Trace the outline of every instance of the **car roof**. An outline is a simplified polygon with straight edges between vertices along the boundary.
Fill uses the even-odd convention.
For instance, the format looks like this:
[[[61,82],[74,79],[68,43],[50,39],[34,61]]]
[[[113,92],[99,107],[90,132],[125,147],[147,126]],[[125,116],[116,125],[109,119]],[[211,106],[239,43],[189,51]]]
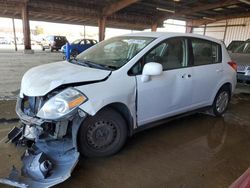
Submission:
[[[80,40],[86,40],[95,41],[97,40],[93,39],[84,38]]]
[[[217,39],[210,37],[202,35],[189,33],[183,33],[167,32],[137,32],[139,33],[134,33],[122,35],[125,36],[133,36],[150,37],[159,38],[166,37],[164,38],[173,37],[181,37],[179,36],[188,37],[192,37],[199,38],[212,41],[222,44],[223,42]]]

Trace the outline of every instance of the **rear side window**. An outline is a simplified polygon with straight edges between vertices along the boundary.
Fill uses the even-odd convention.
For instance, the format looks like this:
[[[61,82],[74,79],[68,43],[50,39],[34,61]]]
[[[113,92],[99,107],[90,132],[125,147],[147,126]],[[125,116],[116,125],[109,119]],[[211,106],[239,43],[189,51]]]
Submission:
[[[218,44],[217,43],[206,40],[194,38],[193,39],[192,37],[191,42],[193,53],[193,60],[192,65],[196,66],[203,65],[218,63],[222,62],[221,61],[221,46]]]
[[[91,44],[91,41],[86,39],[85,40],[85,44]]]

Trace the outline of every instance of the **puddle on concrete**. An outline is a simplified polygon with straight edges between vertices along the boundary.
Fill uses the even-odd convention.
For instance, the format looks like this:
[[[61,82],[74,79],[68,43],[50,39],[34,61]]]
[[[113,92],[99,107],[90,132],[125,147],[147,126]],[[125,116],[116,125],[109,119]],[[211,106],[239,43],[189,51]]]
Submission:
[[[149,188],[153,187],[190,188],[216,188],[227,187],[245,171],[250,165],[250,96],[245,94],[238,94],[233,98],[228,111],[223,118],[216,118],[202,114],[198,114],[170,122],[166,124],[137,134],[130,138],[124,148],[116,155],[111,157],[99,159],[81,159],[69,180],[57,186],[61,188],[76,187],[90,188],[99,187],[105,188],[116,187],[123,188],[132,187],[144,187]],[[19,152],[12,146],[0,143],[0,175],[4,174],[11,168],[11,164],[17,163]],[[0,101],[1,112],[4,105],[5,112],[0,113],[0,118],[15,118],[14,113],[6,112],[12,109],[14,102],[6,102]],[[1,122],[0,125],[0,140],[5,134],[10,124]],[[15,125],[12,121],[11,126]]]

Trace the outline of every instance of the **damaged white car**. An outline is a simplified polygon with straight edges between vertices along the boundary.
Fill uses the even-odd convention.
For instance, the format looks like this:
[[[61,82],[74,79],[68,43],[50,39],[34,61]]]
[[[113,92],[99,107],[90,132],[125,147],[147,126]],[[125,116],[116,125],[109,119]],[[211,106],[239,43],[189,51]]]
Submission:
[[[225,112],[236,84],[236,65],[231,60],[223,43],[215,39],[202,36],[189,34],[161,33],[137,33],[108,39],[90,48],[71,60],[43,65],[30,69],[24,76],[22,80],[20,94],[17,101],[16,111],[21,121],[20,127],[16,127],[8,134],[8,141],[22,147],[28,148],[21,158],[23,166],[20,171],[14,167],[9,177],[0,178],[0,183],[11,185],[17,187],[50,187],[66,180],[70,175],[78,161],[80,154],[89,157],[102,157],[112,155],[119,151],[125,143],[127,138],[135,133],[158,123],[162,120],[180,116],[207,109],[212,114],[219,117]]]

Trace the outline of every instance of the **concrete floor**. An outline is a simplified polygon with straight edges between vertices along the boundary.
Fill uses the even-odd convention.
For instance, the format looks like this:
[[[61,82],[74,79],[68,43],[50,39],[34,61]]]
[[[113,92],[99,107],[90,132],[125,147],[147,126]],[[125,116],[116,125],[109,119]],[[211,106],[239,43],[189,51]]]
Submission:
[[[52,53],[48,51],[44,52],[40,50],[36,50],[34,54],[23,54],[23,52],[22,51],[14,52],[7,49],[4,50],[0,48],[0,99],[7,99],[5,98],[11,99],[15,98],[16,94],[17,94],[20,88],[20,85],[23,74],[32,67],[37,66],[43,64],[59,61],[61,61],[63,56],[60,52],[54,52]]]
[[[85,188],[108,188],[112,187],[127,188],[141,187],[145,188],[158,187],[185,188],[222,188],[227,187],[245,171],[250,165],[250,86],[239,85],[236,94],[233,98],[227,112],[223,118],[216,118],[202,114],[198,114],[180,119],[137,134],[130,138],[124,148],[116,155],[108,158],[98,159],[81,159],[72,174],[71,178],[65,182],[57,186],[59,188],[78,187]],[[10,99],[8,100],[0,100],[0,177],[6,176],[13,165],[20,167],[19,158],[23,151],[22,147],[18,149],[12,145],[3,143],[3,139],[8,132],[13,126],[18,124],[14,110],[15,106],[15,97],[20,86],[20,81],[23,73],[29,68],[37,65],[61,60],[63,56],[59,53],[38,52],[33,55],[25,55],[20,52],[18,53],[0,52],[0,95],[2,99]]]

